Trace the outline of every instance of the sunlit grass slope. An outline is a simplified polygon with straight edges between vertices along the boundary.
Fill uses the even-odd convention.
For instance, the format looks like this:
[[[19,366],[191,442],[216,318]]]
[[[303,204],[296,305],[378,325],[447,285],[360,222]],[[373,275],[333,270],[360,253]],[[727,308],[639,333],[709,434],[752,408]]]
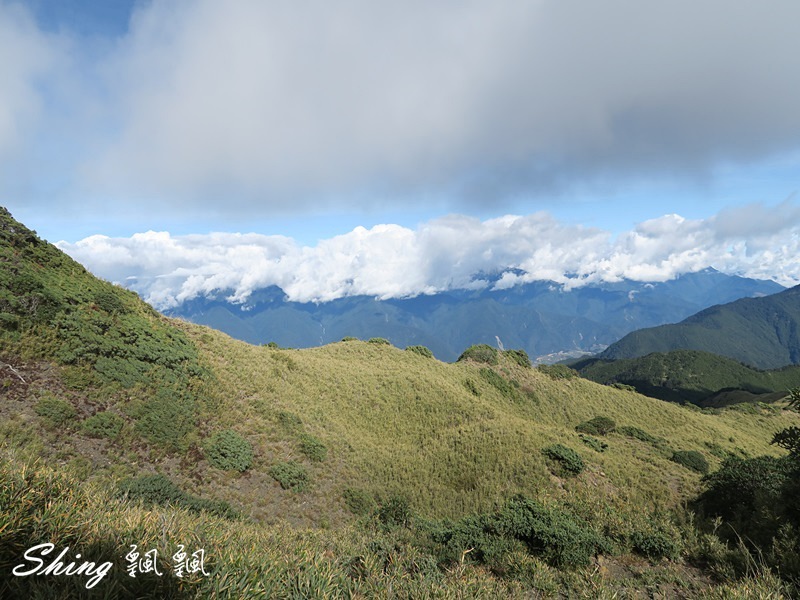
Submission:
[[[787,411],[755,409],[756,415],[733,410],[701,412],[577,378],[558,379],[503,357],[495,367],[466,360],[451,365],[383,344],[349,341],[314,349],[292,350],[250,346],[204,328],[183,323],[182,327],[197,344],[201,358],[218,380],[220,413],[209,428],[233,428],[253,443],[257,457],[246,485],[238,489],[222,489],[230,476],[211,477],[214,483],[200,482],[209,495],[223,494],[258,517],[332,521],[342,516],[347,490],[362,490],[379,500],[395,495],[406,496],[414,508],[429,516],[457,516],[487,510],[518,492],[536,497],[575,498],[614,505],[623,510],[673,506],[696,490],[700,476],[671,460],[673,450],[694,450],[703,453],[712,465],[728,454],[753,455],[777,452],[769,443],[774,433],[797,418]],[[609,448],[599,453],[584,443],[574,427],[596,416],[610,417],[619,427],[634,427],[664,441],[654,444],[615,432],[604,437]],[[307,463],[312,484],[301,494],[288,494],[262,476],[273,464],[294,460]],[[556,478],[541,449],[556,442],[577,450],[589,467],[578,478]],[[316,437],[330,450],[322,463],[304,460],[299,439],[305,433]],[[250,494],[257,480],[266,488],[261,494]]]

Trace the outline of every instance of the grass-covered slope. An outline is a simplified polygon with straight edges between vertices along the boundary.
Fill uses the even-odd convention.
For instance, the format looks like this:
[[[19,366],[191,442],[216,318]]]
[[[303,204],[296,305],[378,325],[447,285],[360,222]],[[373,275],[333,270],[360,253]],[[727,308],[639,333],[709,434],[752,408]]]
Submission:
[[[166,554],[177,543],[206,546],[212,573],[208,579],[129,581],[122,570],[95,597],[446,597],[527,597],[566,590],[587,596],[606,585],[609,594],[647,583],[613,564],[637,561],[651,575],[647,560],[690,558],[704,546],[683,541],[695,534],[680,507],[700,489],[701,471],[726,457],[781,453],[768,443],[775,432],[800,421],[795,413],[776,408],[749,414],[733,410],[709,412],[678,406],[578,378],[566,368],[531,369],[523,354],[479,348],[452,364],[380,342],[345,341],[306,351],[252,346],[206,328],[161,317],[132,294],[97,279],[4,213],[0,213],[0,502],[0,568],[4,574],[25,548],[44,539],[121,563],[131,544],[158,544]],[[82,597],[76,579],[27,578],[0,589],[0,596]],[[604,424],[602,433],[581,433],[575,428],[593,419]],[[668,588],[687,573],[669,571]]]
[[[687,350],[677,350],[666,353],[653,353],[640,358],[609,360],[594,358],[580,360],[571,364],[582,376],[602,384],[621,384],[633,386],[640,393],[659,399],[676,402],[688,402],[704,405],[719,405],[725,397],[729,403],[736,398],[742,401],[760,399],[782,398],[788,389],[800,386],[800,367],[790,366],[779,369],[765,371],[753,368],[729,358],[706,352]]]
[[[599,357],[608,359],[635,358],[655,352],[667,352],[680,349],[699,350],[726,356],[761,369],[773,369],[800,362],[800,285],[776,294],[759,298],[746,298],[727,304],[711,307],[692,316],[679,323],[638,330],[629,334],[607,348]]]

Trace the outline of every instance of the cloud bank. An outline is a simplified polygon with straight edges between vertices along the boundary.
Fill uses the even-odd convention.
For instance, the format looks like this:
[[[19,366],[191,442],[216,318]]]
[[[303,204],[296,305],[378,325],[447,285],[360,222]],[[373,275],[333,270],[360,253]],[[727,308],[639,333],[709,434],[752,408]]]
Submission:
[[[456,214],[424,223],[414,230],[394,225],[379,225],[367,230],[361,226],[346,234],[321,241],[315,247],[301,246],[288,237],[253,234],[216,233],[205,235],[172,236],[166,232],[144,232],[128,238],[93,236],[74,243],[59,242],[58,246],[97,275],[135,290],[156,307],[165,309],[199,296],[222,295],[235,302],[245,302],[252,291],[272,285],[281,287],[292,301],[323,302],[351,295],[368,295],[384,299],[429,294],[453,289],[504,288],[536,280],[550,280],[568,287],[623,280],[662,281],[709,267],[725,272],[792,285],[800,283],[800,208],[787,201],[773,208],[757,204],[726,210],[708,219],[691,220],[672,214],[643,222],[616,238],[602,230],[560,223],[544,211],[526,216],[509,216],[483,221]]]
[[[637,0],[612,0],[601,3],[553,0],[483,2],[478,0],[408,1],[400,5],[362,0],[290,2],[259,0],[155,0],[137,5],[125,34],[104,45],[64,30],[70,44],[43,37],[18,5],[0,0],[0,149],[21,143],[32,127],[51,136],[38,141],[44,149],[60,148],[47,168],[61,170],[60,199],[83,211],[87,198],[133,202],[159,209],[276,214],[329,208],[385,206],[388,201],[428,202],[432,193],[450,197],[450,211],[498,203],[520,196],[546,196],[578,186],[659,177],[705,178],[720,164],[744,164],[800,149],[800,38],[796,34],[800,4],[792,0],[731,3],[725,0],[643,3]],[[56,53],[64,58],[59,70],[45,68]],[[52,110],[30,112],[38,104],[47,104]],[[31,85],[37,77],[45,77],[44,85]],[[42,178],[32,167],[28,176]]]

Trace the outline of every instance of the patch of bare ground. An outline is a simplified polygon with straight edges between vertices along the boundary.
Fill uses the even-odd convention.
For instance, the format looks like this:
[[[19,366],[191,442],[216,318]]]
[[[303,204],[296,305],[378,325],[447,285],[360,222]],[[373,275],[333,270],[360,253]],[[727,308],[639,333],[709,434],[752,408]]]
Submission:
[[[622,555],[611,557],[601,556],[596,559],[595,575],[602,583],[603,589],[613,592],[615,598],[637,600],[690,600],[697,597],[699,593],[713,585],[713,580],[699,569],[685,563],[667,560],[652,562],[644,558],[632,555]]]

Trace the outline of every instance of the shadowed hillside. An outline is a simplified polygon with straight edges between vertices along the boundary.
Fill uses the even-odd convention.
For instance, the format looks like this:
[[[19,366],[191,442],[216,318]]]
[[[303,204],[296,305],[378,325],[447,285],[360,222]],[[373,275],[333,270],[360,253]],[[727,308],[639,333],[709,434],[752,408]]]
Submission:
[[[719,354],[761,369],[773,369],[800,362],[800,285],[779,293],[760,298],[744,298],[731,303],[709,308],[694,315],[679,323],[639,330],[629,334],[606,349],[599,357],[607,359],[634,358],[656,352],[667,352],[680,349],[697,350]]]

